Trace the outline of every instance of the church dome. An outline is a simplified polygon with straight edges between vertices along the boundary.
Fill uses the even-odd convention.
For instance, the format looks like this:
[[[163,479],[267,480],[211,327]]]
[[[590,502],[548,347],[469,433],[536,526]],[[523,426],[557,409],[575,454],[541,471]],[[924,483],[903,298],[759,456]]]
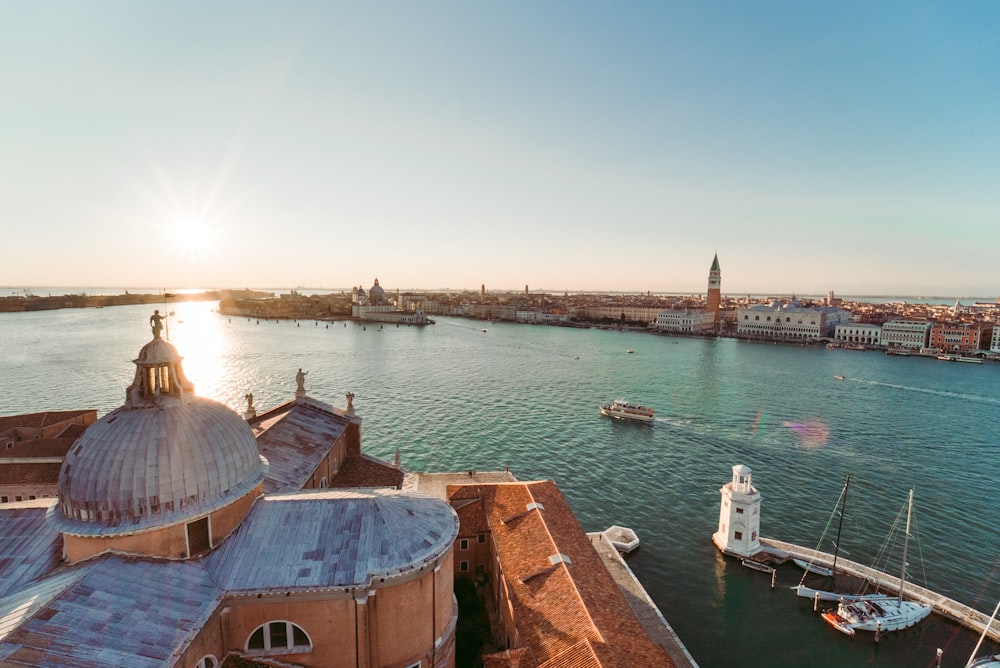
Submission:
[[[385,301],[385,294],[384,289],[380,286],[377,278],[376,277],[374,284],[368,292],[369,301],[373,303],[381,303]]]
[[[60,518],[56,518],[65,532],[84,535],[112,535],[182,522],[203,515],[234,502],[253,490],[265,477],[268,463],[259,453],[256,439],[249,425],[226,405],[193,395],[193,386],[184,376],[176,348],[160,337],[154,328],[154,339],[143,347],[136,361],[136,379],[126,392],[126,404],[108,414],[89,427],[66,456],[59,475]]]

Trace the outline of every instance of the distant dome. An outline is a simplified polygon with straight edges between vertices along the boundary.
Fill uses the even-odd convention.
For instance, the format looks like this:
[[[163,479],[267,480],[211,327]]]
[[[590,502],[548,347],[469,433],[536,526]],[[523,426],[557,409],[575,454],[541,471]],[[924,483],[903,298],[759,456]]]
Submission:
[[[379,284],[378,280],[376,277],[374,284],[368,292],[368,298],[373,303],[380,303],[385,301],[385,293],[383,289]]]
[[[109,535],[176,523],[211,512],[241,498],[265,478],[268,463],[259,453],[256,439],[248,424],[224,404],[193,395],[193,386],[184,377],[176,348],[158,337],[143,347],[136,361],[136,379],[127,392],[127,403],[91,425],[66,456],[59,477],[61,519],[57,518],[64,531],[89,535]]]

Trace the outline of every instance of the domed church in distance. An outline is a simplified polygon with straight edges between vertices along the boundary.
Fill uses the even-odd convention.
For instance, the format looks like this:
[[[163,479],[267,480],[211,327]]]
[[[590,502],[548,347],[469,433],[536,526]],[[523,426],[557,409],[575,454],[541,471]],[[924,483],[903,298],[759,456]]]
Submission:
[[[124,404],[92,424],[67,453],[59,474],[59,497],[4,505],[0,523],[0,666],[148,667],[291,666],[454,667],[457,604],[453,592],[453,548],[459,527],[458,515],[446,501],[400,489],[400,468],[361,453],[360,424],[349,393],[347,408],[337,409],[307,396],[301,369],[294,398],[258,416],[250,394],[243,418],[221,403],[197,395],[182,369],[182,358],[151,319],[153,339],[140,350]]]

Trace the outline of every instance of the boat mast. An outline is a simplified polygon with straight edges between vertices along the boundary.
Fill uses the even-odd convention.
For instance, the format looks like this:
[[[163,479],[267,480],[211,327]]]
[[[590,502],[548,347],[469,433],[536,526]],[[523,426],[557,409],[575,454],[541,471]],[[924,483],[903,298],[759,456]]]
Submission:
[[[910,534],[910,526],[913,497],[913,490],[911,489],[909,493],[906,528],[905,529],[902,559],[902,564],[900,577],[899,596],[900,604],[903,600],[903,590],[905,581],[907,562],[908,542]]]
[[[1000,609],[1000,599],[998,602],[977,643],[973,650],[967,663],[967,665],[971,665],[975,660],[977,654],[984,640],[987,635],[994,620],[995,620]]]
[[[838,530],[835,545],[832,568],[834,580],[836,580],[837,564],[843,521],[845,512],[847,495],[851,474],[847,474],[847,476],[842,494],[842,498],[839,523],[838,524]]]

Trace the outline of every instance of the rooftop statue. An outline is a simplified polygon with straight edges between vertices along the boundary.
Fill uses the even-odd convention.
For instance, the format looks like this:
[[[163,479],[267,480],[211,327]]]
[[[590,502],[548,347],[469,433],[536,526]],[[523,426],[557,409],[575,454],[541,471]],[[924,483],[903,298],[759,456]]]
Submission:
[[[305,396],[305,391],[304,385],[305,375],[309,372],[303,372],[301,368],[299,368],[296,377],[297,388],[296,393],[297,396]]]
[[[163,328],[162,320],[165,320],[166,316],[160,315],[158,310],[154,310],[154,314],[151,316],[149,321],[151,326],[154,339],[159,339]]]

